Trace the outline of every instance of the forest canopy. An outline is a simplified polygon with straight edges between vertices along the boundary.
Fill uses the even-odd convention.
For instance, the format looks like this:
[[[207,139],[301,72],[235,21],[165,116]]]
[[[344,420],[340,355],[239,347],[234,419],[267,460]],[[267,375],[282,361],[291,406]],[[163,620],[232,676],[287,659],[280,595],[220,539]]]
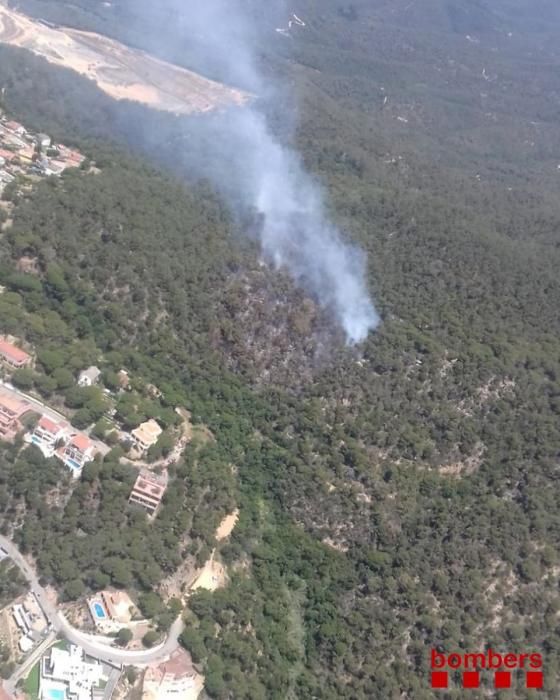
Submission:
[[[333,217],[368,253],[368,278],[384,321],[359,349],[346,349],[310,300],[283,275],[264,268],[244,226],[209,184],[184,167],[203,145],[186,141],[181,161],[172,157],[179,136],[197,125],[166,123],[167,144],[142,140],[140,132],[154,128],[154,116],[134,104],[111,104],[89,83],[1,46],[0,75],[5,107],[17,118],[86,149],[97,170],[74,170],[11,194],[12,220],[0,239],[0,330],[21,336],[38,350],[46,375],[55,374],[50,353],[90,351],[109,364],[113,355],[161,390],[168,407],[183,405],[215,435],[215,443],[184,455],[154,527],[125,505],[132,476],[114,453],[92,465],[73,489],[59,466],[17,447],[2,449],[0,501],[17,543],[35,554],[43,576],[70,598],[112,582],[147,594],[187,556],[202,561],[216,544],[212,535],[221,515],[238,506],[241,516],[230,541],[217,549],[231,576],[226,589],[192,596],[183,643],[205,670],[208,695],[217,698],[429,698],[429,649],[465,653],[492,648],[545,654],[545,698],[557,697],[558,677],[560,396],[559,269],[557,173],[547,149],[560,144],[547,85],[555,85],[544,35],[526,32],[518,41],[539,48],[533,100],[524,97],[529,64],[501,44],[496,59],[502,92],[485,83],[489,105],[481,97],[479,56],[452,29],[463,24],[456,3],[430,3],[447,11],[440,44],[425,26],[410,28],[406,17],[385,21],[382,47],[370,49],[382,32],[364,3],[328,3],[319,11],[306,4],[310,27],[307,42],[294,41],[295,64],[287,69],[283,44],[271,49],[272,70],[288,71],[304,97],[295,141],[311,171],[326,187]],[[14,272],[22,256],[38,261],[35,275]],[[443,71],[421,90],[420,80],[436,66]],[[118,566],[110,550],[113,538],[126,563]],[[450,50],[463,61],[464,73],[447,59]],[[539,132],[526,139],[530,119],[538,120]],[[534,697],[517,686],[513,698]],[[64,546],[49,547],[49,532]],[[381,87],[392,93],[385,109]],[[65,508],[52,507],[54,492]]]

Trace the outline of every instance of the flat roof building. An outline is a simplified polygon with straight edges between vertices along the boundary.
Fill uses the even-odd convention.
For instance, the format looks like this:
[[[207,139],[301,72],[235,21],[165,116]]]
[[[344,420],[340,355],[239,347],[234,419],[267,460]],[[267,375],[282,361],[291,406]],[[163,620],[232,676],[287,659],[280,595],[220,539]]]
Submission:
[[[63,700],[92,700],[96,690],[100,688],[107,679],[103,666],[96,660],[86,660],[84,650],[80,647],[71,644],[68,650],[52,647],[47,655],[42,658],[41,665],[40,685],[39,694],[40,700],[52,700],[56,698]]]
[[[141,424],[131,432],[135,446],[137,447],[143,452],[147,450],[152,446],[156,444],[163,431],[157,422],[153,419],[149,419],[149,420]]]
[[[153,475],[149,475],[145,473],[141,473],[136,480],[129,498],[129,503],[138,505],[145,509],[151,516],[155,513],[161,502],[166,489],[166,484],[161,480],[156,479]]]

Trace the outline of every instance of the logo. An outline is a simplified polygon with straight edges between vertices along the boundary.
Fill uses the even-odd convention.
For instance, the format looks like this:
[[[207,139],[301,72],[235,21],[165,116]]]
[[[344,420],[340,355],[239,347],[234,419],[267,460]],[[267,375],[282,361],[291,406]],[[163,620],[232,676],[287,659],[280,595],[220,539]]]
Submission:
[[[524,653],[520,654],[512,653],[501,654],[490,649],[483,653],[457,653],[443,654],[432,648],[431,653],[431,687],[435,689],[448,689],[450,672],[461,672],[462,687],[466,689],[480,688],[482,673],[491,674],[494,689],[508,689],[512,687],[513,679],[513,671],[518,671],[524,678],[524,687],[532,689],[541,689],[543,685],[543,661],[541,653]]]

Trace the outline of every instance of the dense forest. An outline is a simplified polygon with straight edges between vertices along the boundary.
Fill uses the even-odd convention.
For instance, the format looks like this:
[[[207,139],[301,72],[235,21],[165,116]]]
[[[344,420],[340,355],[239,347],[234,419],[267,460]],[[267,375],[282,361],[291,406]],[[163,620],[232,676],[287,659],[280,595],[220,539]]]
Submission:
[[[144,596],[186,556],[203,560],[215,544],[212,534],[220,515],[237,505],[241,520],[218,554],[228,565],[231,583],[216,593],[199,593],[190,602],[183,642],[206,673],[206,692],[213,698],[429,698],[429,651],[541,651],[545,656],[545,698],[556,698],[559,669],[560,248],[555,149],[560,145],[552,99],[543,87],[557,84],[555,49],[542,26],[529,27],[507,51],[500,43],[500,79],[489,85],[477,75],[503,33],[461,15],[458,3],[429,3],[435,25],[411,29],[416,11],[388,19],[387,3],[326,3],[320,12],[306,2],[300,11],[311,26],[305,39],[272,46],[264,58],[270,70],[289,74],[304,97],[296,140],[311,170],[328,188],[333,218],[368,251],[370,283],[384,322],[360,348],[345,348],[313,300],[261,264],[242,222],[188,165],[207,144],[183,136],[199,134],[197,122],[153,115],[130,103],[116,106],[90,83],[7,47],[0,48],[4,107],[30,125],[79,144],[97,165],[47,180],[31,190],[15,187],[7,195],[14,202],[13,222],[0,239],[1,329],[20,335],[44,353],[81,352],[86,346],[109,367],[127,366],[162,390],[164,406],[184,405],[210,429],[217,442],[187,451],[154,525],[126,507],[131,471],[118,464],[118,450],[89,468],[73,491],[59,467],[17,447],[2,451],[0,497],[17,542],[36,554],[44,579],[56,583],[68,598],[108,583],[133,586]],[[448,66],[439,83],[421,88],[419,77],[430,68]],[[530,100],[524,90],[529,60],[524,53],[532,45],[536,67]],[[14,274],[22,256],[36,260],[38,275]],[[537,697],[517,684],[504,698]],[[156,158],[173,173],[161,172],[141,158]],[[467,32],[479,33],[476,52],[463,37]],[[494,106],[480,102],[481,79]],[[503,22],[504,0],[490,23]],[[385,35],[380,49],[364,48]],[[394,90],[383,109],[383,91]],[[175,158],[178,137],[185,145]]]

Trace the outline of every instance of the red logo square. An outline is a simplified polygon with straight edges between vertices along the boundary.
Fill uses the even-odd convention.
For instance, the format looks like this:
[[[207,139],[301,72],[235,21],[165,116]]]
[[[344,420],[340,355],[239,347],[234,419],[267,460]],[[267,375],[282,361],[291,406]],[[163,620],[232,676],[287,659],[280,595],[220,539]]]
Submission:
[[[448,688],[448,671],[433,671],[431,674],[431,688]]]
[[[497,671],[494,675],[494,687],[497,689],[504,689],[511,688],[511,673],[506,671]]]
[[[462,673],[463,683],[463,688],[478,688],[480,684],[480,676],[479,672],[475,671],[467,671]]]
[[[543,675],[542,671],[527,671],[526,674],[526,687],[528,688],[543,689]]]

